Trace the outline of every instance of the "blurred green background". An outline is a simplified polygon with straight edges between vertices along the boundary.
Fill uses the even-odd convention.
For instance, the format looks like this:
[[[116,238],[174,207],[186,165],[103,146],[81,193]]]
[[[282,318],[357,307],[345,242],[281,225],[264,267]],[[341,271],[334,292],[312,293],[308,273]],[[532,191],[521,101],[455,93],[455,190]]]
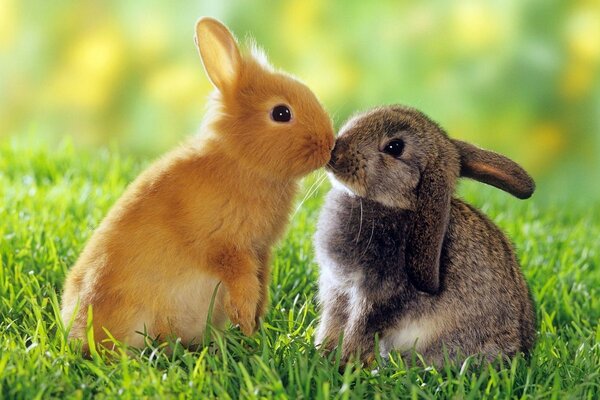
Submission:
[[[392,1],[197,1],[42,1],[0,0],[0,141],[18,135],[52,143],[70,136],[77,147],[112,144],[121,150],[150,157],[159,154],[196,131],[203,115],[206,98],[211,88],[201,66],[193,40],[193,28],[198,16],[211,15],[223,20],[240,38],[250,34],[265,48],[273,64],[302,78],[316,93],[333,116],[337,128],[351,114],[378,104],[405,103],[421,109],[444,126],[451,135],[506,154],[523,164],[538,180],[541,196],[548,199],[573,198],[581,200],[600,194],[600,3],[596,1],[477,1],[473,0],[414,2]]]

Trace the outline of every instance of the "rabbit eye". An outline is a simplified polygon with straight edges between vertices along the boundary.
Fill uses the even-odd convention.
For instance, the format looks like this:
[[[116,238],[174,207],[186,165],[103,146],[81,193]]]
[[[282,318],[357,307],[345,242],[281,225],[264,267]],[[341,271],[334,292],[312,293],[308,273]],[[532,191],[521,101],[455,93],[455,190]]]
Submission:
[[[396,158],[400,157],[404,149],[404,142],[401,140],[393,140],[386,144],[383,150],[383,152],[392,156]]]
[[[273,121],[283,123],[288,122],[291,120],[292,116],[290,109],[285,105],[281,104],[274,107],[271,112],[271,117]]]

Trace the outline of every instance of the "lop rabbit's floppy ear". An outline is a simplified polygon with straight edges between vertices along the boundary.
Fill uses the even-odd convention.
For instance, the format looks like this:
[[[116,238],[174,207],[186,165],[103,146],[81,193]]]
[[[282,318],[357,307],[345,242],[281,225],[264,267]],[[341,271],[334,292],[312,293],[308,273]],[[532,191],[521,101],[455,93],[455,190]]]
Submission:
[[[529,198],[533,193],[535,189],[535,184],[533,180],[523,168],[513,161],[499,154],[481,149],[468,143],[456,140],[452,140],[459,152],[461,161],[461,167],[460,176],[470,178],[496,187],[513,195],[518,198],[523,199]]]
[[[425,170],[417,191],[417,207],[415,211],[413,225],[409,234],[406,253],[406,266],[409,279],[418,290],[432,294],[438,292],[440,285],[440,262],[443,243],[449,219],[453,183],[446,178],[443,171],[447,168],[436,163]]]
[[[206,72],[213,85],[222,93],[229,91],[235,84],[240,72],[241,64],[241,56],[235,39],[229,30],[220,22],[215,19],[207,17],[202,17],[196,24],[196,42]]]

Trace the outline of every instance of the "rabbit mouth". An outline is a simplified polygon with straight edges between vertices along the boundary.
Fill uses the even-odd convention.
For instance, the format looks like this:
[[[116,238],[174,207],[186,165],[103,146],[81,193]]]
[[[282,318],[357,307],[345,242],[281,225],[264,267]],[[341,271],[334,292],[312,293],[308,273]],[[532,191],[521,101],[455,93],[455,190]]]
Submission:
[[[367,191],[357,181],[356,177],[350,177],[350,179],[344,176],[338,171],[337,171],[328,163],[325,168],[330,181],[333,187],[340,189],[348,194],[361,197],[365,197]]]
[[[343,182],[336,177],[334,173],[327,170],[327,174],[331,183],[333,187],[343,191],[344,192],[351,195],[356,195],[353,190],[349,187]]]

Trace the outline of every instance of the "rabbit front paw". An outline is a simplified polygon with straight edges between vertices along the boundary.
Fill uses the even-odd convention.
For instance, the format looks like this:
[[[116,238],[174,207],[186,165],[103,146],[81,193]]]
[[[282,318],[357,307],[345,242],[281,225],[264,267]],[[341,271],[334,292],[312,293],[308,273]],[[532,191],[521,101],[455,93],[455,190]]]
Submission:
[[[371,364],[375,359],[374,346],[374,342],[370,336],[365,336],[349,335],[343,339],[345,340],[342,345],[341,364],[344,365],[353,359],[365,365]]]
[[[342,351],[342,355],[340,359],[340,365],[345,365],[352,360],[356,361],[363,365],[367,365],[372,364],[375,360],[375,355],[373,351],[364,350],[362,351],[357,350],[353,351],[346,349]]]
[[[225,309],[228,316],[233,325],[237,325],[246,336],[250,336],[255,332],[256,326],[256,305],[251,303],[245,298],[228,295],[225,302]]]

